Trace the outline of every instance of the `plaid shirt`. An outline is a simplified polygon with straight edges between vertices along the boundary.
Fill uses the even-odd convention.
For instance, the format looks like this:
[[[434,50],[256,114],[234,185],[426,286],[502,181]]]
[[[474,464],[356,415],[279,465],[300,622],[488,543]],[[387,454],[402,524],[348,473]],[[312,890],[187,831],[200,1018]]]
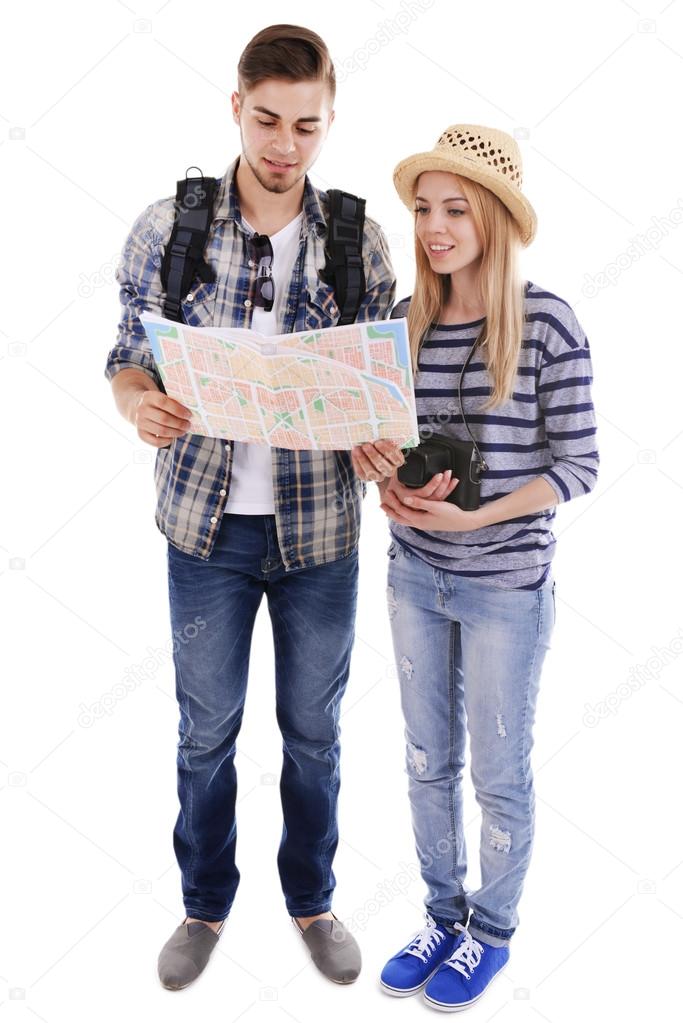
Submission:
[[[285,569],[289,570],[317,565],[347,556],[357,546],[364,484],[355,477],[349,451],[272,449],[276,529]],[[211,554],[230,487],[234,442],[186,433],[157,451],[154,474],[157,496],[155,524],[176,548],[206,560]],[[162,391],[164,387],[138,314],[146,310],[162,314],[163,293],[159,273],[164,246],[170,237],[175,207],[175,196],[150,204],[137,218],[127,238],[117,272],[122,310],[116,343],[107,357],[105,376],[109,381],[121,370],[135,368],[146,372]],[[243,226],[234,178],[239,156],[220,180],[204,258],[215,269],[217,281],[197,284],[183,301],[183,318],[188,325],[250,327],[257,267],[249,265],[248,232]],[[333,289],[321,281],[317,270],[325,265],[327,196],[305,179],[299,252],[290,281],[281,333],[334,326],[340,316]],[[377,223],[366,216],[363,245],[367,289],[356,321],[387,319],[395,297],[395,281],[385,236]]]

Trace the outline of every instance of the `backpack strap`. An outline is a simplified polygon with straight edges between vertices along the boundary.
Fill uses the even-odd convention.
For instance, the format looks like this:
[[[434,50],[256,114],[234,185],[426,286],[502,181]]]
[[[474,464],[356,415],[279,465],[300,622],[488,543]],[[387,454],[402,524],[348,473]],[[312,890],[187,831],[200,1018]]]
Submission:
[[[339,326],[354,323],[366,289],[366,283],[362,255],[363,234],[365,215],[365,200],[354,195],[337,189],[331,189],[327,192],[329,203],[328,232],[325,249],[326,263],[320,275],[324,282],[334,287],[337,304],[340,310]]]
[[[216,277],[214,270],[202,259],[211,223],[217,182],[215,178],[205,178],[199,168],[193,168],[199,170],[200,177],[186,177],[177,182],[174,223],[170,237],[166,246],[160,271],[161,282],[166,294],[163,307],[163,316],[176,321],[182,321],[181,303],[196,277],[205,282],[215,281]]]
[[[161,282],[165,293],[163,316],[176,321],[182,320],[182,302],[196,277],[207,283],[216,279],[215,272],[203,257],[212,218],[217,179],[203,176],[200,168],[193,168],[200,171],[200,177],[186,177],[177,182],[174,225],[165,250],[160,271]],[[327,240],[325,248],[326,264],[320,273],[321,279],[333,287],[340,314],[338,326],[354,323],[366,289],[366,282],[362,256],[363,235],[365,216],[365,199],[337,189],[329,189],[328,193],[329,207]]]

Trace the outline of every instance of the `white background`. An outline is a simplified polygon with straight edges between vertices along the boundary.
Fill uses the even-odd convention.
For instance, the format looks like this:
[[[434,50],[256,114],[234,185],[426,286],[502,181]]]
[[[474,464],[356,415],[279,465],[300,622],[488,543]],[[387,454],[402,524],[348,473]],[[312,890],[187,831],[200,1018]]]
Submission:
[[[166,993],[155,976],[158,950],[184,914],[170,836],[177,811],[175,756],[177,717],[170,655],[165,540],[154,525],[153,455],[116,411],[103,371],[119,314],[113,266],[133,219],[148,203],[170,194],[190,163],[219,177],[240,149],[229,107],[238,56],[254,32],[275,21],[299,22],[323,34],[339,67],[337,118],[313,175],[314,184],[359,192],[388,234],[402,298],[412,289],[412,221],[391,186],[396,161],[426,148],[455,121],[487,124],[518,134],[524,161],[524,189],[539,214],[538,238],[522,257],[525,276],[572,303],[592,345],[601,460],[599,484],[592,494],[557,510],[557,624],[544,672],[536,725],[537,837],[508,968],[469,1016],[500,1021],[674,1018],[683,932],[681,521],[683,506],[680,297],[683,271],[680,100],[683,77],[683,3],[607,2],[407,2],[191,4],[185,0],[14,5],[4,16],[0,142],[3,209],[0,344],[3,483],[0,530],[3,706],[0,725],[3,919],[0,928],[0,1021],[206,1016],[232,1021],[342,1021],[355,1014],[407,1021],[429,1011],[418,999],[390,1000],[376,988],[380,966],[420,927],[423,886],[416,873],[404,774],[402,727],[384,598],[388,526],[372,489],[364,510],[357,644],[343,714],[342,786],[335,912],[353,926],[364,953],[364,972],[351,988],[338,988],[317,974],[285,911],[274,861],[281,825],[277,784],[281,747],[274,716],[272,650],[265,603],[257,622],[246,716],[239,743],[238,863],[244,875],[231,916],[207,971],[187,992]],[[477,883],[478,812],[468,783],[467,825],[472,887]],[[123,699],[111,700],[113,687],[148,658],[149,676]],[[109,713],[87,726],[81,711],[109,701]]]

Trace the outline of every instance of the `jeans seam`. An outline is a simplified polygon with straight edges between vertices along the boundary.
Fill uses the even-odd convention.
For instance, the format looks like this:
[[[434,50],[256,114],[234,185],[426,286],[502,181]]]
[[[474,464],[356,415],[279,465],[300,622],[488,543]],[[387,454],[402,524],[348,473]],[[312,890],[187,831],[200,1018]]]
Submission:
[[[326,843],[324,853],[321,848],[321,860],[324,864],[325,868],[324,872],[328,886],[327,890],[333,892],[335,886],[331,887],[332,863],[335,854],[330,855],[329,846],[331,827],[334,821],[338,840],[337,811],[341,769],[340,756],[337,765],[337,777],[335,786],[332,788],[333,773],[334,749],[339,743],[339,735],[338,722],[340,705],[342,696],[337,693],[339,699],[333,710],[332,717],[334,736],[333,743],[326,757],[330,782],[330,787],[332,791],[325,834]],[[321,870],[321,882],[323,872]]]
[[[329,838],[331,826],[334,820],[338,840],[338,830],[336,823],[340,774],[340,764],[337,764],[338,783],[331,796],[325,833],[327,847],[323,849],[322,839],[317,851],[317,857],[320,870],[320,884],[327,884],[326,891],[330,892],[325,901],[327,904],[324,909],[319,909],[300,911],[292,915],[314,915],[319,912],[327,912],[335,886],[332,883],[332,862],[335,854],[330,855],[329,848]],[[333,713],[333,723],[334,737],[332,745],[326,756],[328,775],[331,785],[332,779],[332,769],[334,757],[334,746],[339,743],[339,730],[338,726],[342,693],[339,698]],[[273,622],[273,645],[276,664],[285,663],[282,656],[281,640]],[[346,663],[347,681],[350,661],[350,653]],[[352,629],[350,644],[352,649],[355,633]],[[286,902],[292,901],[287,893],[284,891]],[[322,890],[317,893],[322,898]]]
[[[543,603],[543,599],[542,590],[537,590],[537,632],[529,674],[527,682],[522,723],[522,764],[525,765],[530,756],[530,746],[528,732],[528,724],[530,693],[533,678],[535,671],[538,651],[542,629]],[[521,781],[526,783],[527,779],[524,775]]]
[[[187,870],[187,877],[190,887],[196,887],[194,873],[198,855],[198,848],[192,825],[192,814],[194,798],[192,771],[192,765],[191,761],[194,741],[191,730],[189,736],[190,742],[186,757],[181,754],[188,777],[185,789],[187,797],[187,814],[185,808],[181,806],[185,822],[185,831],[188,838],[191,850],[190,861]],[[178,663],[177,674],[180,687],[183,694],[185,707],[189,704],[188,695],[182,683],[182,669]],[[189,712],[185,711],[188,721],[192,721]],[[181,708],[181,717],[183,712]]]
[[[449,785],[449,812],[451,831],[451,840],[453,844],[452,855],[452,873],[457,885],[457,843],[455,839],[456,832],[455,809],[455,780],[453,776],[455,765],[453,749],[455,741],[455,718],[456,714],[455,699],[455,668],[454,664],[455,656],[455,638],[456,622],[451,622],[449,642],[449,769],[450,776]]]

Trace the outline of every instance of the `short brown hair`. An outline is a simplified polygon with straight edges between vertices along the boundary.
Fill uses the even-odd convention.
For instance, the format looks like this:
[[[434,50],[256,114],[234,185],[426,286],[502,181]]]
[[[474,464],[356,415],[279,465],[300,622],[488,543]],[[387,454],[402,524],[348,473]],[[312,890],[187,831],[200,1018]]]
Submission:
[[[316,33],[303,27],[287,24],[271,25],[257,33],[245,47],[238,64],[238,87],[241,94],[266,79],[282,79],[293,82],[306,80],[321,81],[329,88],[332,102],[335,98],[336,84],[334,66],[326,44]]]

